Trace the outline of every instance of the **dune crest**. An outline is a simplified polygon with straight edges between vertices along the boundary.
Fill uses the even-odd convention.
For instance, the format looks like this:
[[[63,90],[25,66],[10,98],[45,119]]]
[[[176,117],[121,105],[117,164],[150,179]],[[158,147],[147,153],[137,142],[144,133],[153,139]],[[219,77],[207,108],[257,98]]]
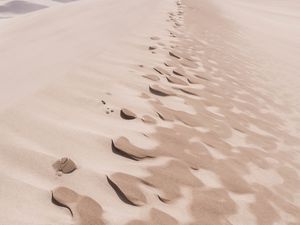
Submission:
[[[0,21],[0,180],[0,224],[67,224],[90,225],[110,224],[185,225],[295,225],[300,223],[300,153],[300,118],[298,102],[299,78],[299,46],[297,24],[300,4],[293,0],[282,1],[268,0],[258,1],[236,0],[217,1],[213,0],[157,0],[105,1],[87,0],[64,4],[60,1],[44,4],[50,7]],[[0,7],[9,8],[12,3],[6,0]]]

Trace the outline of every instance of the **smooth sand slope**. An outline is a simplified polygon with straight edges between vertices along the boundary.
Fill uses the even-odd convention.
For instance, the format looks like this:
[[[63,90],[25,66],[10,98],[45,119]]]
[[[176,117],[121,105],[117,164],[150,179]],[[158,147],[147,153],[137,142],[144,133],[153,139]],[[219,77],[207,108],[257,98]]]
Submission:
[[[44,9],[50,7],[75,1],[77,0],[25,0],[1,0],[0,3],[0,19],[6,19],[15,17],[21,15]]]
[[[300,141],[299,89],[300,79],[297,74],[300,69],[297,60],[299,56],[299,4],[294,0],[282,2],[266,0],[264,5],[260,1],[158,0],[86,0],[51,7],[0,21],[0,216],[0,225],[38,224],[119,225],[274,225],[300,225]]]

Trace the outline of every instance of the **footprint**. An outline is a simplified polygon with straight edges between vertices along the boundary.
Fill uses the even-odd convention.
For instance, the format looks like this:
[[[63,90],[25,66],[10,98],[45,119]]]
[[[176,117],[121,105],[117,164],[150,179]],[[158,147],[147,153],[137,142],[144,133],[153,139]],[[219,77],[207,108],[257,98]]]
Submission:
[[[105,225],[102,216],[103,210],[101,206],[97,202],[91,198],[86,196],[83,196],[68,188],[64,187],[58,187],[52,191],[52,202],[57,205],[62,207],[66,207],[70,212],[74,220],[76,225]]]
[[[178,59],[180,59],[180,56],[176,53],[170,51],[169,54],[169,55]]]
[[[129,110],[125,108],[123,108],[122,110],[121,108],[120,115],[121,117],[126,120],[132,120],[136,118],[137,117],[136,114]]]
[[[156,112],[160,119],[164,120],[165,121],[174,121],[175,117],[174,115],[174,111],[160,104],[156,103],[154,105],[157,110],[157,112]]]
[[[153,81],[157,81],[161,79],[158,77],[158,76],[150,74],[151,75],[144,75],[142,76],[148,79]]]
[[[146,115],[145,115],[141,118],[144,123],[148,123],[152,124],[156,123],[156,120],[150,116]]]
[[[151,222],[151,224],[156,225],[160,224],[165,225],[179,225],[179,223],[175,218],[160,210],[155,208],[152,208],[150,212]]]
[[[204,118],[199,117],[199,115],[195,115],[185,112],[181,111],[177,111],[175,114],[176,119],[177,119],[183,123],[191,127],[201,127],[205,126],[205,124],[203,120]]]
[[[180,76],[186,76],[185,72],[182,68],[178,67],[174,69],[173,72],[175,75]]]
[[[180,23],[176,22],[175,21],[175,26],[180,27],[182,25]]]
[[[149,38],[152,40],[160,40],[160,38],[156,36],[153,36]]]
[[[153,207],[150,211],[150,213],[148,221],[136,220],[131,221],[125,224],[128,225],[179,225],[179,223],[175,218],[164,212],[158,209],[154,208]]]
[[[166,70],[158,66],[159,67],[154,67],[153,69],[158,73],[162,75],[166,74],[164,75],[170,75],[170,73]]]
[[[175,67],[176,65],[176,63],[172,61],[168,61],[164,63],[165,66],[170,67]]]
[[[170,37],[176,37],[176,35],[172,32],[169,33]]]
[[[201,96],[202,93],[203,95],[203,91],[202,91],[198,89],[192,88],[180,88],[181,91],[187,94],[195,96]]]
[[[197,78],[190,76],[192,77],[188,77],[188,82],[191,84],[203,84],[204,83],[203,79]]]
[[[159,191],[159,195],[162,201],[169,204],[182,197],[182,194],[179,188],[186,185],[192,187],[190,188],[205,186],[198,178],[197,179],[191,171],[189,166],[185,162],[173,159],[166,164],[162,166],[155,166],[146,168],[151,175],[142,179],[151,186]],[[181,151],[178,149],[174,148],[173,151]]]
[[[209,79],[203,76],[199,75],[194,75],[197,77],[204,80],[209,81]]]
[[[183,59],[180,63],[182,64],[180,65],[187,67],[195,69],[199,67],[197,63],[191,61],[186,59]]]
[[[67,174],[72,172],[77,169],[77,167],[75,163],[70,158],[64,157],[59,160],[58,160],[52,165],[54,169],[58,172],[63,172],[61,173]]]
[[[146,99],[150,99],[151,98],[148,94],[144,93],[142,93],[141,92],[140,97]]]
[[[129,204],[135,206],[141,206],[146,204],[146,198],[142,191],[140,190],[139,186],[140,186],[142,182],[140,178],[123,173],[115,173],[109,177],[107,175],[107,178],[108,182],[115,191],[120,199],[127,204]]]
[[[158,199],[162,202],[167,204],[168,202],[169,204],[170,200],[164,198],[159,195],[157,195]]]
[[[149,46],[149,48],[148,49],[152,51],[153,50],[154,50],[158,48],[155,46]]]
[[[187,86],[188,85],[185,81],[180,79],[176,77],[170,76],[168,76],[167,79],[170,83],[176,84],[183,85]]]
[[[128,139],[124,137],[121,137],[116,140],[117,141],[112,141],[112,151],[116,154],[120,155],[129,159],[130,159],[138,161],[142,159],[149,158],[154,158],[150,155],[145,152],[150,153],[150,151],[148,150],[146,151],[138,147],[137,147],[130,143],[130,142]]]
[[[174,97],[175,93],[174,92],[164,89],[157,85],[150,85],[149,88],[150,92],[153,94],[161,96],[171,96],[173,95]]]

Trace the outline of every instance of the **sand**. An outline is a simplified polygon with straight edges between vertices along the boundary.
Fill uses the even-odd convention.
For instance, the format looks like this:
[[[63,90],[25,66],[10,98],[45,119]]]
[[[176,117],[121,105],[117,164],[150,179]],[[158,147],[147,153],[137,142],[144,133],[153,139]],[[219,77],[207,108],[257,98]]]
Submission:
[[[31,0],[26,2],[18,1],[2,1],[0,7],[0,53],[0,225],[58,224],[97,225],[103,224],[134,225],[295,225],[300,224],[300,108],[299,101],[300,79],[299,75],[300,41],[300,6],[297,0],[280,1],[214,0],[129,0],[41,1]]]

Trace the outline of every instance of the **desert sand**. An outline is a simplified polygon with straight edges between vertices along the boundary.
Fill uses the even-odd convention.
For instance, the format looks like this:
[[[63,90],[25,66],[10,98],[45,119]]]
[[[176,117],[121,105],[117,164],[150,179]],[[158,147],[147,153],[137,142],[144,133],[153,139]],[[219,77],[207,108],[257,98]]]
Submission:
[[[50,1],[46,0],[10,1],[0,1],[0,87],[0,225],[177,225],[300,225],[300,75],[300,3],[296,0],[277,1],[273,0],[132,0],[128,1],[112,0]]]

